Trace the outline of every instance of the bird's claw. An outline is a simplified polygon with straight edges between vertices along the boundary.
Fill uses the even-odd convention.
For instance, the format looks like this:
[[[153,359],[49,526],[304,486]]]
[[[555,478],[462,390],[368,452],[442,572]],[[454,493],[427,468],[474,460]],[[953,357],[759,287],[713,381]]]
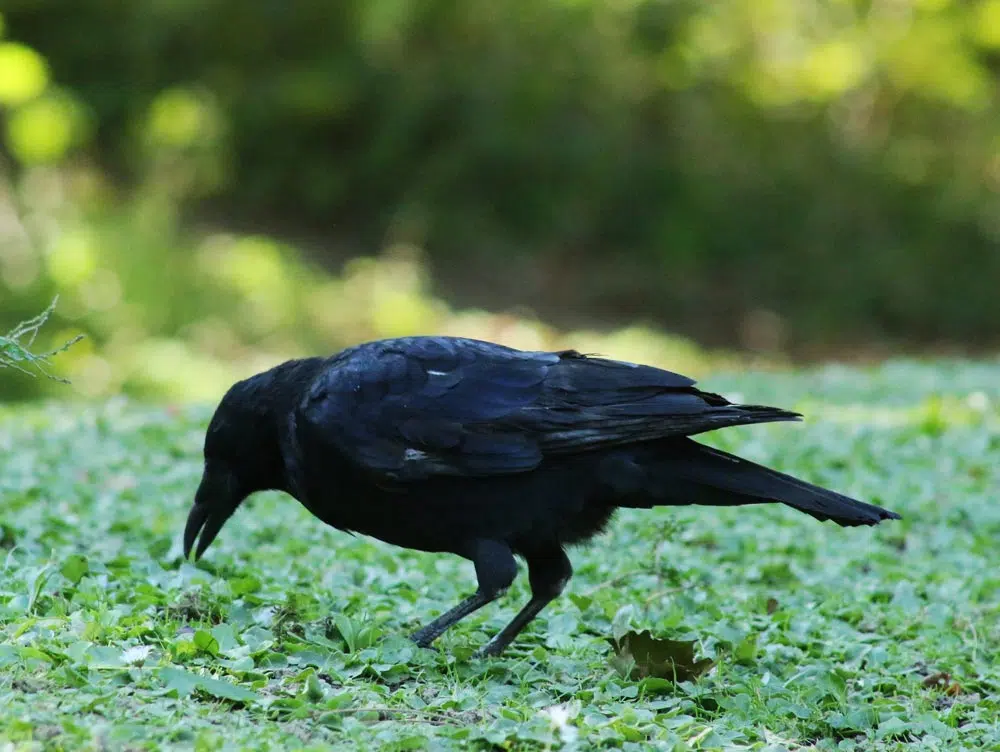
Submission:
[[[413,634],[409,635],[409,639],[419,648],[430,650],[437,653],[441,651],[428,640],[419,636],[419,632]]]
[[[491,643],[488,644],[473,653],[473,658],[477,660],[482,660],[490,658],[494,658],[500,656],[502,652],[502,648],[498,648]]]

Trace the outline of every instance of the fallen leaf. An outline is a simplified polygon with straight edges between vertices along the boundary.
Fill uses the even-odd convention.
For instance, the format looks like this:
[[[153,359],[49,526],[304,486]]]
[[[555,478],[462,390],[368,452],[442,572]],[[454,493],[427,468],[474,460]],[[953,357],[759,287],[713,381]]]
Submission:
[[[618,639],[607,639],[616,653],[611,660],[612,664],[621,675],[632,680],[639,680],[651,677],[669,680],[677,683],[695,680],[714,665],[714,661],[707,659],[695,660],[695,641],[678,641],[654,637],[650,631],[645,630],[641,632],[628,632]]]
[[[938,672],[925,677],[922,681],[922,685],[925,687],[942,687],[949,683],[951,678],[949,673],[945,672]]]

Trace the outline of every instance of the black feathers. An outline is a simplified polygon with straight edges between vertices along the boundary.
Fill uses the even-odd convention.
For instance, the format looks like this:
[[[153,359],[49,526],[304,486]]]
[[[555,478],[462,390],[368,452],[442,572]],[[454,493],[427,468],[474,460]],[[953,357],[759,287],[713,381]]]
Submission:
[[[690,378],[659,369],[563,352],[524,352],[481,341],[440,337],[412,337],[364,344],[327,359],[292,361],[234,386],[220,404],[205,440],[206,469],[185,533],[185,551],[190,551],[200,531],[199,556],[245,496],[259,489],[288,491],[326,523],[406,547],[459,554],[475,562],[479,587],[476,593],[414,635],[425,646],[457,620],[498,597],[514,578],[513,555],[520,554],[528,563],[533,599],[485,650],[497,655],[544,605],[559,593],[572,572],[563,547],[589,538],[605,525],[616,508],[690,504],[734,505],[781,502],[813,516],[847,526],[874,524],[897,515],[690,441],[685,437],[727,426],[799,419],[797,414],[772,407],[735,405],[720,396],[698,390]]]
[[[797,419],[797,414],[773,408],[732,405],[720,396],[695,390],[691,379],[659,369],[582,356],[576,352],[548,353],[521,352],[478,341],[456,339],[406,338],[357,347],[333,359],[313,384],[301,412],[318,436],[366,469],[391,478],[413,480],[437,475],[488,476],[534,469],[547,457],[675,436],[690,435],[730,425]]]

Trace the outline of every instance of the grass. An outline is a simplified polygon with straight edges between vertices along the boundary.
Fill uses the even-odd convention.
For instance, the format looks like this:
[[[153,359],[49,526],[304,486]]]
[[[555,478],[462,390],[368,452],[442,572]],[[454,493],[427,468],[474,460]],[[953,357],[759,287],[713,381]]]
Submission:
[[[10,368],[30,376],[41,375],[53,380],[66,383],[64,380],[52,375],[48,369],[51,358],[67,350],[83,338],[83,335],[78,335],[56,348],[46,352],[33,352],[31,348],[40,330],[47,322],[54,311],[58,301],[58,296],[42,313],[18,324],[15,328],[0,337],[0,368]]]
[[[38,405],[0,411],[0,748],[11,749],[465,749],[789,750],[1000,749],[1000,570],[997,551],[1000,534],[1000,363],[897,363],[869,371],[832,368],[800,374],[717,376],[706,387],[808,411],[808,425],[729,430],[712,438],[718,445],[900,511],[903,522],[847,531],[780,507],[628,511],[589,547],[571,552],[577,573],[566,595],[546,610],[503,659],[480,662],[469,657],[528,597],[523,575],[505,600],[445,635],[439,653],[414,649],[404,635],[470,591],[472,567],[459,559],[404,551],[328,529],[288,498],[264,494],[240,510],[198,567],[182,560],[179,535],[200,471],[200,447],[210,407],[151,407],[120,400],[90,406]],[[696,643],[696,654],[716,661],[713,669],[691,683],[627,679],[615,666],[607,638],[634,629]]]

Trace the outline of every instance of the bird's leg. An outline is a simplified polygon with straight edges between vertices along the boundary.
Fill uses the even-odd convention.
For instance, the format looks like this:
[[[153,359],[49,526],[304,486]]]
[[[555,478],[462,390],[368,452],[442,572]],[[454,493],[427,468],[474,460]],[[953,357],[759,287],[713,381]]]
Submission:
[[[515,616],[508,625],[477,653],[477,657],[498,656],[537,615],[543,608],[561,593],[572,574],[572,566],[564,551],[558,546],[524,556],[528,565],[532,596],[530,600]]]
[[[469,555],[475,566],[478,584],[476,593],[466,598],[457,605],[428,624],[409,636],[419,647],[427,647],[445,631],[460,620],[500,597],[509,587],[517,574],[517,566],[510,547],[500,541],[478,541],[473,545]]]
[[[410,635],[410,639],[420,647],[427,647],[450,627],[466,616],[478,610],[499,597],[499,593],[491,597],[480,590],[466,598],[457,605]]]

